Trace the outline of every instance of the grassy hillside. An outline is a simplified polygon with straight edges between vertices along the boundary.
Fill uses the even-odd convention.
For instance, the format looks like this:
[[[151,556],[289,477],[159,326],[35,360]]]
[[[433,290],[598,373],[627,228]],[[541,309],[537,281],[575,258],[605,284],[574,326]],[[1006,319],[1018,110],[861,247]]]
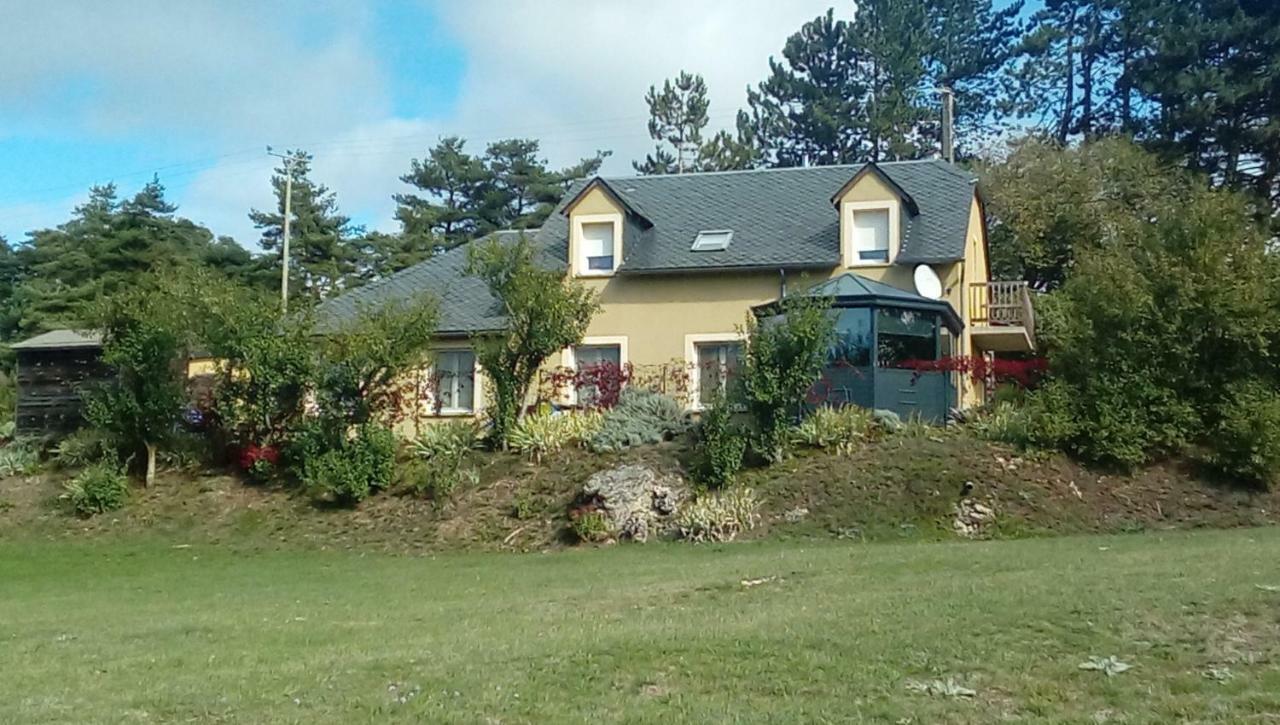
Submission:
[[[1087,532],[1091,533],[1257,525],[1280,521],[1280,492],[1261,493],[1219,486],[1198,478],[1187,468],[1171,463],[1124,475],[1087,470],[1059,456],[1030,458],[959,432],[924,427],[914,435],[891,436],[868,444],[847,456],[804,450],[775,467],[746,470],[741,483],[756,490],[762,502],[762,524],[749,537],[864,540],[951,539],[955,506],[967,482],[973,483],[968,497],[993,507],[997,516],[980,536],[999,538]],[[65,472],[0,481],[0,537],[151,537],[174,543],[224,543],[246,548],[330,548],[412,552],[458,548],[537,550],[566,544],[567,510],[591,473],[626,461],[680,474],[691,453],[685,442],[674,442],[615,454],[593,455],[580,450],[566,451],[536,465],[510,454],[478,454],[479,480],[440,505],[409,494],[381,493],[352,510],[320,507],[293,491],[249,485],[234,476],[169,472],[150,490],[137,489],[126,509],[87,520],[72,517],[56,501]]]
[[[0,721],[7,722],[675,722],[897,722],[910,723],[1263,722],[1280,710],[1279,528],[946,544],[753,543],[715,546],[658,545],[581,550],[557,555],[448,554],[426,558],[328,552],[240,552],[200,545],[184,548],[104,541],[0,543],[0,623],[5,677],[0,678]],[[1079,665],[1112,655],[1133,668],[1112,677]]]

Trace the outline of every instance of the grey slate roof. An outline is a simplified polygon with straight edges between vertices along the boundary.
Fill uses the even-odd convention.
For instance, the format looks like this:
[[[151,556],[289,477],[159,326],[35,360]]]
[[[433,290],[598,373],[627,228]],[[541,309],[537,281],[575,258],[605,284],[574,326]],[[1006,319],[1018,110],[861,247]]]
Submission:
[[[831,269],[840,263],[838,214],[830,197],[865,166],[853,165],[601,179],[634,213],[628,214],[624,226],[624,258],[618,272],[623,274],[717,271],[748,268]],[[320,333],[354,316],[363,305],[377,305],[429,291],[441,301],[439,332],[447,336],[502,329],[502,311],[481,280],[465,275],[467,244],[323,303],[317,310]],[[908,264],[947,262],[963,258],[968,219],[976,178],[940,160],[877,163],[877,167],[915,201],[920,213],[904,221],[902,245],[895,263]],[[568,263],[568,218],[562,211],[592,180],[575,181],[540,230],[496,232],[499,239],[513,239],[520,233],[531,234],[543,251],[545,264],[562,266]],[[733,229],[733,242],[723,251],[693,252],[690,248],[698,231]]]
[[[332,330],[345,321],[354,318],[363,306],[372,306],[410,299],[427,291],[438,299],[440,303],[438,332],[444,336],[502,329],[505,321],[499,303],[489,294],[486,284],[480,279],[465,274],[468,245],[461,245],[390,276],[357,288],[324,302],[316,308],[317,331],[321,333]],[[502,239],[516,239],[519,234],[532,232],[502,231],[492,235]]]
[[[44,333],[12,345],[10,349],[19,350],[45,350],[64,349],[97,348],[101,347],[101,337],[97,332],[66,329],[60,329]]]
[[[620,274],[744,268],[832,268],[840,262],[838,213],[831,203],[831,197],[866,164],[602,179],[610,190],[645,219],[628,219]],[[880,163],[875,166],[914,199],[920,213],[904,220],[902,243],[897,264],[939,263],[963,258],[969,214],[976,178],[940,160]],[[568,221],[562,210],[589,182],[576,183],[541,229],[538,240],[557,253],[557,258],[567,263]],[[734,237],[729,249],[716,252],[693,252],[690,247],[699,230],[733,229]]]

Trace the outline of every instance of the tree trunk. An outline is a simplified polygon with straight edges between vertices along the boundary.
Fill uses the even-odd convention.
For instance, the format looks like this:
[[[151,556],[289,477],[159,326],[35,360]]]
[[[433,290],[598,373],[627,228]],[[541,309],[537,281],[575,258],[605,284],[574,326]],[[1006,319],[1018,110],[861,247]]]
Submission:
[[[146,461],[146,469],[144,481],[145,486],[150,487],[154,481],[156,472],[157,446],[149,442],[145,444],[147,460]]]

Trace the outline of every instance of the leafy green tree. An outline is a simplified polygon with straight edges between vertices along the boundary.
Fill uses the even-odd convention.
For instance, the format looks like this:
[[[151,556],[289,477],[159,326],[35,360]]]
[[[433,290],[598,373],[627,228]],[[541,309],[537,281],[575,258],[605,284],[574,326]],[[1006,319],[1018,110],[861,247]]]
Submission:
[[[574,280],[566,278],[561,270],[541,267],[536,262],[536,249],[530,241],[522,237],[515,242],[505,243],[495,239],[476,244],[469,249],[467,273],[481,278],[502,306],[506,320],[504,330],[476,335],[473,339],[477,359],[493,386],[492,440],[505,448],[509,436],[522,416],[529,389],[542,365],[551,355],[580,342],[598,306],[594,292]]]
[[[784,298],[774,316],[758,320],[752,315],[748,315],[746,343],[740,377],[742,399],[756,426],[758,452],[769,462],[779,462],[785,454],[790,431],[799,420],[806,397],[823,372],[835,338],[835,324],[830,312],[830,300],[822,297],[793,296]]]
[[[1185,181],[1169,172],[1158,158],[1123,139],[1106,139],[1066,149],[1053,142],[1028,137],[1013,144],[1011,153],[1002,162],[981,166],[982,183],[990,221],[990,243],[993,273],[997,278],[1026,279],[1039,289],[1048,290],[1061,286],[1071,274],[1079,256],[1087,250],[1116,244],[1154,216],[1178,215]]]
[[[175,299],[162,288],[146,284],[102,301],[95,326],[103,335],[103,362],[114,371],[114,378],[98,387],[89,390],[86,399],[86,416],[92,424],[110,433],[117,442],[144,455],[146,485],[154,483],[158,449],[171,440],[186,400],[184,354],[187,349],[188,331],[176,311]]]
[[[274,256],[276,273],[280,270],[286,186],[287,177],[292,177],[291,221],[290,226],[290,299],[301,299],[316,303],[336,294],[358,282],[360,261],[358,240],[364,231],[339,212],[336,194],[310,179],[312,155],[299,150],[287,152],[287,160],[277,167],[271,181],[277,200],[276,209],[269,211],[252,210],[248,217],[262,233],[260,244],[264,250]]]
[[[1112,161],[1099,172],[1104,182],[1094,186],[1107,197],[1093,199],[1110,210],[1102,215],[1098,238],[1074,250],[1074,262],[1060,288],[1039,302],[1038,338],[1048,352],[1054,392],[1045,419],[1072,422],[1059,445],[1087,459],[1132,466],[1195,444],[1233,456],[1241,450],[1209,432],[1219,429],[1244,436],[1238,417],[1224,427],[1233,411],[1263,411],[1258,420],[1275,420],[1274,400],[1242,391],[1241,385],[1255,382],[1274,391],[1280,383],[1280,361],[1274,353],[1280,343],[1280,260],[1266,250],[1271,236],[1251,215],[1251,201],[1240,193],[1210,189],[1202,177],[1160,163],[1124,141],[1098,144],[1112,153]],[[1256,440],[1280,440],[1280,432],[1262,432]],[[1081,152],[1059,151],[1068,158]]]

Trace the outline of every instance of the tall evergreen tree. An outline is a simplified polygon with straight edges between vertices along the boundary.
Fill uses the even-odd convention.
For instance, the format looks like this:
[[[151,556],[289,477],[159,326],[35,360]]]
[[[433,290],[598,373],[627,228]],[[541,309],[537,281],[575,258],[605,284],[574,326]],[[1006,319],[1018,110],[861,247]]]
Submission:
[[[155,178],[132,197],[120,202],[114,184],[91,187],[88,200],[76,208],[71,219],[57,228],[32,231],[27,242],[10,256],[0,255],[0,297],[6,281],[13,283],[12,308],[15,320],[11,325],[24,335],[62,326],[79,327],[90,323],[93,303],[136,286],[140,277],[154,270],[183,265],[198,265],[212,268],[244,281],[252,281],[256,263],[247,252],[226,237],[215,240],[210,230],[176,215],[177,207],[166,200],[164,186]]]
[[[1258,192],[1280,214],[1280,3],[1251,0],[1184,0],[1177,2],[1129,0],[1130,25],[1147,29],[1146,44],[1131,61],[1134,86],[1150,116],[1145,135],[1151,147],[1209,175],[1215,182]]]
[[[940,139],[940,87],[947,86],[956,92],[957,125],[965,139],[990,126],[998,109],[995,90],[1009,59],[1012,40],[1017,37],[1020,2],[997,11],[990,0],[862,0],[852,22],[835,19],[832,11],[806,24],[785,44],[782,61],[770,59],[770,77],[748,92],[748,110],[739,114],[739,135],[756,146],[769,166],[787,166],[914,158],[938,151]]]
[[[312,156],[302,150],[289,151],[287,161],[277,168],[271,180],[277,200],[276,209],[269,211],[252,210],[248,216],[258,229],[262,230],[261,247],[274,256],[277,275],[280,267],[287,174],[292,176],[292,187],[290,237],[290,297],[318,302],[359,281],[358,269],[360,264],[358,239],[364,232],[339,212],[336,194],[310,178]]]
[[[410,172],[400,178],[423,194],[397,194],[394,198],[398,205],[396,215],[405,235],[423,240],[425,246],[452,247],[473,237],[481,225],[488,173],[483,160],[465,152],[465,139],[452,136],[443,139],[421,159],[412,159]]]
[[[648,129],[650,136],[657,144],[655,151],[642,162],[633,162],[633,167],[642,174],[659,174],[682,173],[699,170],[703,131],[708,123],[709,102],[705,80],[700,76],[681,71],[676,78],[664,80],[661,91],[655,86],[650,86],[645,98],[650,114]]]

